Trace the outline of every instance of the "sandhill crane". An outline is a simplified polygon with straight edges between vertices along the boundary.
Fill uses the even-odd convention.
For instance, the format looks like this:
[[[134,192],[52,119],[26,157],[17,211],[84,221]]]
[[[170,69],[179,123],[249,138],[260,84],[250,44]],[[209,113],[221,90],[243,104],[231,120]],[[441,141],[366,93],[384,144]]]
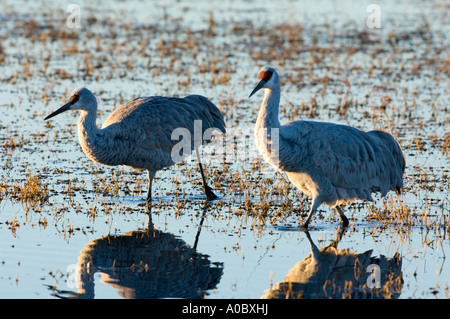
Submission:
[[[280,126],[278,115],[280,98],[280,79],[278,73],[272,67],[263,67],[260,72],[260,81],[251,93],[249,97],[264,87],[265,93],[260,109],[255,128],[255,135],[257,147],[264,159],[276,169],[281,172],[285,172],[289,180],[300,190],[307,195],[312,197],[312,206],[302,228],[307,228],[313,215],[320,205],[324,203],[337,211],[341,218],[343,226],[348,226],[348,221],[340,205],[353,202],[358,199],[373,201],[371,192],[380,192],[383,197],[391,190],[401,193],[403,186],[403,176],[405,168],[405,161],[401,148],[398,143],[390,134],[377,130],[365,132],[352,127],[330,123],[310,121],[294,121]]]
[[[146,202],[151,205],[151,191],[153,179],[157,171],[170,166],[176,162],[173,151],[173,147],[180,142],[172,138],[172,132],[178,128],[187,130],[191,138],[188,142],[189,148],[182,148],[184,158],[195,150],[202,179],[203,188],[208,200],[218,198],[207,184],[198,152],[198,147],[211,141],[212,131],[217,130],[225,134],[225,123],[222,115],[216,106],[205,97],[198,95],[190,95],[184,98],[166,97],[157,96],[136,98],[125,103],[111,113],[99,129],[96,124],[97,110],[97,101],[93,93],[85,88],[80,88],[73,91],[68,103],[49,115],[43,120],[47,120],[67,110],[82,110],[78,125],[78,135],[80,144],[84,153],[92,160],[98,163],[108,165],[122,165],[133,168],[148,170],[148,190]],[[193,130],[200,125],[195,126],[195,121],[200,121],[201,139],[194,137],[199,134]]]

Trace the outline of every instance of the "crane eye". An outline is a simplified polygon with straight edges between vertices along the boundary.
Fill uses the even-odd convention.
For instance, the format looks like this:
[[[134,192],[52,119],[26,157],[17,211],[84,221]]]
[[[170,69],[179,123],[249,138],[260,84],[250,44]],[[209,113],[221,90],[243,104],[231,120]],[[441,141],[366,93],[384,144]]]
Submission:
[[[69,103],[74,104],[79,100],[79,95],[72,95],[69,100]]]
[[[261,71],[259,77],[260,80],[269,81],[272,76],[273,72],[269,71]]]

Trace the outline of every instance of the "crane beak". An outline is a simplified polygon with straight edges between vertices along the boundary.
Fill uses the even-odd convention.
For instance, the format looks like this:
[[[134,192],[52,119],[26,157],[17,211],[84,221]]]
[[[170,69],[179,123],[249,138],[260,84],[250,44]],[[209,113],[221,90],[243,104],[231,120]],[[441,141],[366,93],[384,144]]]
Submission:
[[[76,95],[72,95],[67,103],[57,110],[51,114],[47,116],[44,120],[47,120],[61,113],[71,109],[72,104],[73,105],[79,100],[80,96],[75,94]]]
[[[69,101],[69,102],[64,105],[60,108],[43,119],[46,120],[47,120],[59,114],[68,110],[70,110],[71,106],[72,106],[72,102]]]
[[[262,88],[263,88],[267,81],[266,81],[263,79],[262,79],[253,90],[249,96],[249,98],[258,91]]]

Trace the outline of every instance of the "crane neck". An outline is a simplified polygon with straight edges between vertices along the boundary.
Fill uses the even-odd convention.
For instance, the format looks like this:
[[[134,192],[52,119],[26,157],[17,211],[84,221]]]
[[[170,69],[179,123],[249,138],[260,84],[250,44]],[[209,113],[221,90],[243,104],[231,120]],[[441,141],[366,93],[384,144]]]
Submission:
[[[101,159],[101,154],[103,150],[105,145],[103,145],[105,141],[103,137],[103,131],[97,127],[96,122],[97,114],[92,110],[86,111],[82,110],[78,123],[78,134],[79,142],[83,151],[88,157],[97,162],[102,163],[105,161]]]
[[[278,168],[280,164],[280,143],[282,143],[279,133],[280,124],[278,116],[280,97],[280,86],[276,86],[273,88],[265,88],[265,92],[263,100],[261,104],[259,114],[256,122],[255,129],[256,146],[267,162],[269,162],[274,167]]]
[[[88,138],[100,132],[101,130],[97,127],[96,122],[97,116],[96,112],[92,111],[88,111],[82,110],[81,113],[78,123],[78,124],[79,137],[81,141],[81,137]]]
[[[265,92],[263,100],[261,104],[259,113],[256,125],[258,129],[259,128],[279,128],[280,126],[279,118],[278,118],[280,98],[280,86],[272,88],[265,88]]]
[[[115,143],[114,135],[110,129],[105,128],[101,129],[97,127],[96,123],[97,115],[97,104],[96,102],[89,105],[89,106],[82,110],[78,124],[78,132],[79,142],[84,153],[93,161],[106,165],[122,165],[124,160],[123,156],[127,156],[129,153],[120,152],[120,148]]]

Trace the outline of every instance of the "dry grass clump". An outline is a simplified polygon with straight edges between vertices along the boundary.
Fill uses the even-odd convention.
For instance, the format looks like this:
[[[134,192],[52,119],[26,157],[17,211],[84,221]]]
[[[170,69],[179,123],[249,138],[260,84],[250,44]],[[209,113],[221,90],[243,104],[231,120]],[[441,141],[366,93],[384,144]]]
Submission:
[[[31,171],[27,171],[26,175],[26,179],[22,182],[14,181],[10,181],[5,178],[1,181],[0,186],[0,196],[3,198],[8,198],[14,200],[14,201],[23,203],[28,206],[33,207],[46,204],[50,196],[50,191],[47,184],[43,182],[42,178],[38,175],[33,175]]]

